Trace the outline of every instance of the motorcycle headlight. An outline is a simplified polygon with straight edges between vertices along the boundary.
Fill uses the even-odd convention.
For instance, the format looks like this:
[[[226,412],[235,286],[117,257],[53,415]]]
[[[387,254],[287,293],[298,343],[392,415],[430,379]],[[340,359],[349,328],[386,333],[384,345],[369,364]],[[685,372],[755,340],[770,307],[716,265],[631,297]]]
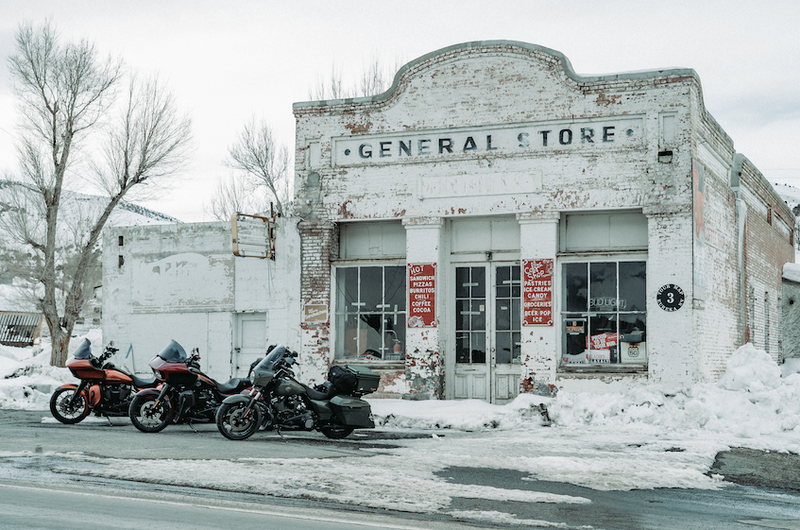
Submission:
[[[161,380],[165,380],[166,378],[164,373],[158,370],[154,370],[154,374],[156,378]]]

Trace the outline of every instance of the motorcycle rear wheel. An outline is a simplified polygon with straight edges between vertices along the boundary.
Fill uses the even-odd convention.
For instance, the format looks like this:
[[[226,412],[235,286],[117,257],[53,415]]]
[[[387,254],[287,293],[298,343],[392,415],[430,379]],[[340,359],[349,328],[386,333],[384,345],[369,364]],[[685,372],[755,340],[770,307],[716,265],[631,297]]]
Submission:
[[[142,396],[136,395],[131,402],[129,409],[129,416],[134,426],[141,431],[148,433],[158,432],[166,428],[172,420],[173,412],[173,408],[171,403],[165,396],[157,404],[156,401],[158,396],[153,394],[147,394]]]
[[[223,403],[217,411],[216,422],[218,429],[222,435],[231,440],[243,440],[248,438],[258,430],[261,422],[259,417],[260,415],[256,407],[252,407],[245,418],[244,414],[249,404],[245,402],[238,402],[236,403]]]
[[[319,428],[323,435],[331,439],[342,439],[347,437],[353,432],[354,428],[341,425],[326,425]]]
[[[62,423],[67,424],[74,424],[79,422],[86,418],[90,412],[85,394],[82,393],[76,397],[75,403],[71,404],[76,388],[59,388],[52,394],[50,402],[50,409],[53,416]]]

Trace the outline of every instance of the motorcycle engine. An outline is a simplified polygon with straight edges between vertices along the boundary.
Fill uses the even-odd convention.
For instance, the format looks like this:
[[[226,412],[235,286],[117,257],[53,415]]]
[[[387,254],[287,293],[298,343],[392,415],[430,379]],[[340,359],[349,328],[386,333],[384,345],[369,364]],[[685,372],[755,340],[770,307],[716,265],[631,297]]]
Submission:
[[[307,409],[303,401],[295,396],[288,396],[281,399],[277,399],[272,402],[273,409],[276,413],[276,417],[277,423],[296,428],[311,430],[314,425],[314,420],[313,416]]]

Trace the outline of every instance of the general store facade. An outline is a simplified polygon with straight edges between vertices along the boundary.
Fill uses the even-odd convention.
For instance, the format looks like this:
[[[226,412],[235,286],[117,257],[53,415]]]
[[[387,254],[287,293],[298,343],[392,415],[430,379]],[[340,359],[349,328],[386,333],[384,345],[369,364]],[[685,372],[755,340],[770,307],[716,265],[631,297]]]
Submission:
[[[780,359],[780,302],[782,265],[793,260],[793,215],[705,109],[700,81],[693,69],[677,69],[593,77],[577,76],[566,57],[553,50],[521,42],[494,41],[461,44],[433,52],[402,67],[389,91],[375,97],[294,104],[296,127],[295,184],[300,247],[301,365],[308,379],[321,378],[331,363],[365,363],[382,373],[381,393],[414,398],[480,399],[503,404],[521,392],[553,393],[556,389],[600,390],[644,379],[676,386],[717,379],[734,349],[748,340]]]

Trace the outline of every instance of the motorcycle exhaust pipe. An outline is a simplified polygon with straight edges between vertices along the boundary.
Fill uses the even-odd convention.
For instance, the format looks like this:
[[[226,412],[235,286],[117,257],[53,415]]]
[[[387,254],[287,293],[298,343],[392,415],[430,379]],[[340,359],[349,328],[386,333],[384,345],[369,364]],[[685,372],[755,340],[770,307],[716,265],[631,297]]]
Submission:
[[[295,416],[286,420],[286,423],[302,425],[305,429],[310,430],[314,427],[314,421],[313,416],[309,413],[305,413],[300,415]]]

